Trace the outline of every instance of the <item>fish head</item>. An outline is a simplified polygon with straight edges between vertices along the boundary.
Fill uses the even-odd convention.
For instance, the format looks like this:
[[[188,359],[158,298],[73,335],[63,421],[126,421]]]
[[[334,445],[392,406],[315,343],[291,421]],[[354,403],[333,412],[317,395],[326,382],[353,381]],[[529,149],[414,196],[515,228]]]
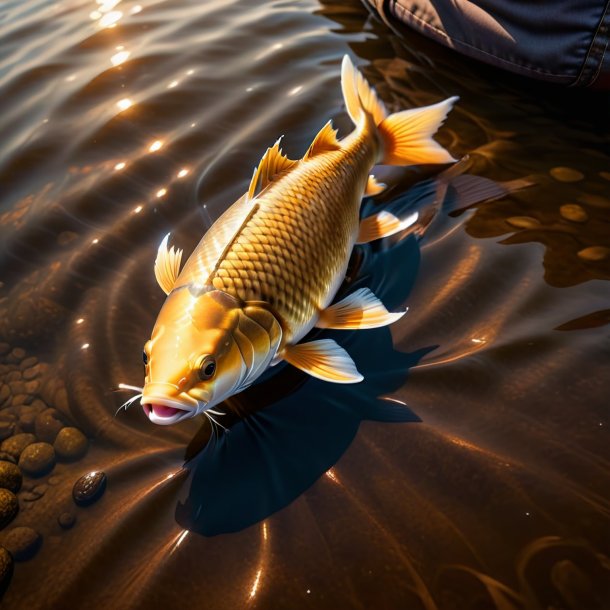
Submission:
[[[170,425],[204,412],[249,386],[268,366],[278,350],[282,335],[281,327],[274,315],[262,304],[246,303],[220,290],[197,290],[187,286],[173,291],[168,297],[159,314],[150,339],[144,346],[144,358],[146,375],[141,404],[146,414],[154,424]]]

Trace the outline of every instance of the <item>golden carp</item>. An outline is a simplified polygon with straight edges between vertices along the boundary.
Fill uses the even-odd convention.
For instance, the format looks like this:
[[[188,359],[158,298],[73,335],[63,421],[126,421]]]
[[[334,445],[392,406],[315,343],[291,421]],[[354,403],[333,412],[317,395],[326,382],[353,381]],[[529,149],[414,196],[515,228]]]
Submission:
[[[365,243],[402,231],[417,220],[417,213],[404,220],[383,211],[362,221],[359,217],[362,196],[379,194],[384,188],[370,173],[375,164],[405,165],[427,163],[448,163],[456,160],[432,138],[457,99],[453,97],[432,106],[388,114],[374,91],[345,55],[343,60],[341,82],[346,108],[356,128],[340,142],[329,121],[320,131],[301,160],[292,160],[283,155],[278,142],[266,151],[252,178],[248,191],[212,225],[180,271],[182,250],[168,249],[168,236],[161,242],[155,263],[155,276],[167,296],[153,329],[151,339],[144,345],[145,383],[140,401],[151,422],[168,425],[203,412],[216,414],[212,407],[250,385],[269,367],[283,360],[315,377],[335,383],[356,383],[363,379],[347,352],[330,339],[298,343],[312,328],[363,329],[388,325],[406,312],[390,313],[368,288],[360,289],[337,303],[331,304],[344,278],[354,244]]]

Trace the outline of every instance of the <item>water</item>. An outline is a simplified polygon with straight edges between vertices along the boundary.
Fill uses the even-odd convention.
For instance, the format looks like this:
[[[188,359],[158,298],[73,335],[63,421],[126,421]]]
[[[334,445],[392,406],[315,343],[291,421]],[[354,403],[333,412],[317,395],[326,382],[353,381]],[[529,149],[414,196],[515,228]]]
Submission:
[[[0,340],[43,362],[41,396],[91,438],[85,459],[56,465],[51,475],[26,481],[26,487],[46,486],[41,499],[25,502],[13,524],[34,527],[44,542],[34,559],[17,564],[3,601],[5,608],[166,607],[259,608],[604,608],[608,602],[609,536],[608,374],[610,165],[607,98],[534,85],[467,61],[410,33],[405,43],[374,20],[359,2],[114,2],[29,0],[0,6],[0,227],[1,237]],[[353,281],[373,286],[393,308],[409,305],[409,314],[390,329],[340,335],[369,381],[357,388],[328,386],[286,368],[234,404],[223,422],[233,430],[213,441],[208,423],[192,420],[168,429],[151,425],[137,407],[114,416],[126,396],[112,391],[119,383],[142,384],[141,351],[163,299],[151,272],[157,246],[167,232],[188,254],[212,221],[243,192],[261,153],[283,133],[286,154],[298,158],[329,117],[345,132],[348,127],[338,81],[341,56],[348,51],[393,110],[425,104],[456,94],[462,98],[438,138],[456,155],[469,154],[467,173],[500,182],[527,179],[534,185],[506,197],[460,210],[477,197],[453,187],[419,243],[413,236],[387,248],[365,248],[353,262]],[[104,470],[109,480],[103,497],[88,508],[75,508],[70,492],[76,479],[91,470]],[[408,205],[429,209],[424,187],[405,195]],[[76,525],[64,532],[56,521],[64,510],[76,514]],[[413,184],[429,175],[409,171],[403,184]]]

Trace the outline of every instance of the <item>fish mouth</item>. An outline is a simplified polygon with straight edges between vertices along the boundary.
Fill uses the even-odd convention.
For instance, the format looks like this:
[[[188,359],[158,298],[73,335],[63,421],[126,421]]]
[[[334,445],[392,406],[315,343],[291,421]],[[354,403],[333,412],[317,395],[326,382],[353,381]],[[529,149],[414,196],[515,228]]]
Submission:
[[[183,403],[165,398],[159,397],[142,397],[141,406],[151,422],[160,425],[171,425],[194,416],[196,414],[196,410],[186,407]]]

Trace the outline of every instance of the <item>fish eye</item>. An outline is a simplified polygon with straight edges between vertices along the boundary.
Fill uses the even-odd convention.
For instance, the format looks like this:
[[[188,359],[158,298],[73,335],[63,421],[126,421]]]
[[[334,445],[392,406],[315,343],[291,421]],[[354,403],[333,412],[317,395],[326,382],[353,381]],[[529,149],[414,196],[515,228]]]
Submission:
[[[142,355],[144,365],[147,365],[148,363],[148,356],[145,350],[143,350]]]
[[[216,371],[216,362],[213,357],[207,356],[203,361],[199,369],[198,376],[202,381],[212,378]]]

